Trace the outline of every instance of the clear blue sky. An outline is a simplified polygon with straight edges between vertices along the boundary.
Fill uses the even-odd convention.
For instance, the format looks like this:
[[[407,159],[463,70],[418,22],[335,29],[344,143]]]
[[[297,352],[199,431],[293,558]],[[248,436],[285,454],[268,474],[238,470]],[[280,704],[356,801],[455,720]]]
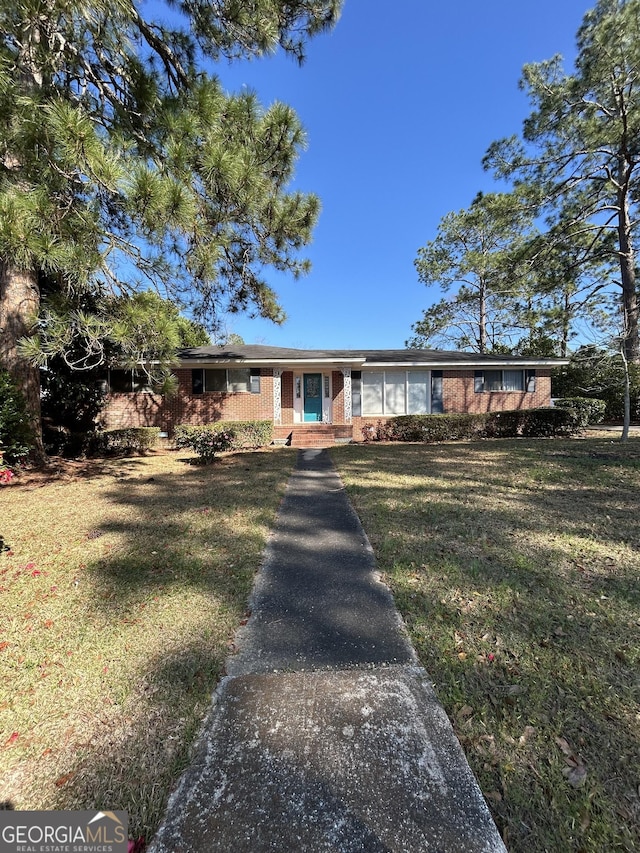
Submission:
[[[299,160],[293,188],[318,193],[322,202],[321,219],[306,253],[313,265],[311,273],[298,281],[276,274],[269,277],[289,318],[282,327],[259,319],[230,317],[227,330],[241,334],[246,342],[308,348],[402,348],[422,310],[440,297],[440,290],[419,283],[413,264],[418,248],[436,235],[438,223],[447,212],[467,207],[478,191],[502,190],[482,168],[481,160],[491,141],[519,132],[529,111],[527,96],[517,88],[522,65],[562,53],[570,70],[575,56],[575,34],[592,2],[585,0],[433,0],[398,0],[391,4],[377,0],[346,0],[342,17],[332,33],[317,37],[308,46],[308,59],[301,68],[284,56],[217,68],[223,86],[231,92],[245,85],[256,91],[265,106],[278,99],[294,106],[308,134],[308,147]]]

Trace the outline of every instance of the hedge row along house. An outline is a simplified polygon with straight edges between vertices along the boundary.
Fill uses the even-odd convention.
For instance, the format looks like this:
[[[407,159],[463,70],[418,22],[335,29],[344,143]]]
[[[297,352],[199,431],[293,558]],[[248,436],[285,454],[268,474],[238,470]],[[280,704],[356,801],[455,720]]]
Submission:
[[[134,371],[114,370],[109,371],[109,394],[105,417],[106,428],[156,426],[170,437],[178,424],[203,424],[221,421],[273,420],[275,442],[302,446],[363,440],[363,426],[398,415],[499,411],[536,408],[551,405],[551,370],[567,360],[494,355],[422,349],[377,350],[304,350],[255,345],[234,346],[204,346],[181,351],[177,370],[178,394],[166,398],[145,387],[143,375]]]

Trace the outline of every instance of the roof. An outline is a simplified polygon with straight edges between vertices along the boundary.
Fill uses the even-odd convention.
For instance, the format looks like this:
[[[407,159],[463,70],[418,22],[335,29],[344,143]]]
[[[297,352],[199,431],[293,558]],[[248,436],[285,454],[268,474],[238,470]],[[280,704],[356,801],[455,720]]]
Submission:
[[[512,365],[522,367],[554,367],[568,363],[567,359],[537,358],[498,354],[481,354],[469,352],[428,349],[338,350],[297,349],[257,345],[243,345],[221,346],[210,345],[185,349],[178,354],[183,366],[194,364],[236,363],[260,365],[286,365],[327,364],[350,366],[357,369],[381,366],[444,368],[503,367]]]

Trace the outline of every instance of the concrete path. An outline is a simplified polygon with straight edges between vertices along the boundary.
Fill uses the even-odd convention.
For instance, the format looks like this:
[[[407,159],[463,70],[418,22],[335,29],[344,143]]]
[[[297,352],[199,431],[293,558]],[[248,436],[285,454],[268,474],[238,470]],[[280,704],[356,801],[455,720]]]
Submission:
[[[150,853],[229,853],[273,851],[397,853],[494,853],[506,851],[453,731],[410,644],[388,589],[378,581],[371,547],[325,450],[301,450],[279,513],[277,525],[253,590],[251,619],[236,637],[237,652],[228,663],[228,674],[220,683],[190,766],[170,801],[167,815]]]

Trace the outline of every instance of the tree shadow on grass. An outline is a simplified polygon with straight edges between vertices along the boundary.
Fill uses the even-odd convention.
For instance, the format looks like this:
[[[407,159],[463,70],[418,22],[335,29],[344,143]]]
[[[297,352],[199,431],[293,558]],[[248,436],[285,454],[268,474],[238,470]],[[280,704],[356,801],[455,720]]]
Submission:
[[[640,766],[637,725],[640,685],[638,680],[639,530],[636,510],[640,445],[613,445],[608,441],[591,440],[571,442],[488,442],[481,445],[397,446],[340,449],[334,456],[345,477],[354,479],[349,488],[418,652],[453,723],[509,847],[512,851],[636,849],[640,846],[640,801],[634,769]]]
[[[245,615],[249,593],[294,458],[288,452],[251,452],[229,455],[208,466],[187,466],[179,473],[149,473],[128,465],[126,476],[106,487],[105,496],[114,509],[89,536],[116,543],[84,568],[71,600],[81,627],[66,639],[79,663],[78,678],[86,678],[87,694],[83,710],[70,709],[68,735],[40,763],[47,780],[47,808],[123,809],[130,814],[130,835],[151,835],[158,825],[169,793],[188,761],[190,745],[199,728],[225,664],[232,636]]]

